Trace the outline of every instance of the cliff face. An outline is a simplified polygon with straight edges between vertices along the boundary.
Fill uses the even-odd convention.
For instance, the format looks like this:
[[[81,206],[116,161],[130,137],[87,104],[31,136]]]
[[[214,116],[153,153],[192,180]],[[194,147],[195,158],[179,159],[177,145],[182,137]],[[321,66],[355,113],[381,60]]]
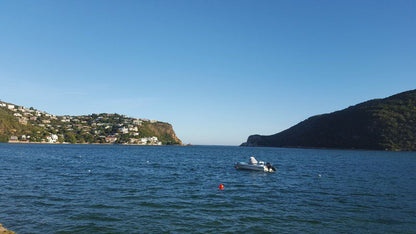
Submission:
[[[141,128],[141,134],[143,135],[150,136],[154,135],[159,137],[157,138],[165,144],[170,145],[174,144],[175,145],[182,145],[181,141],[176,135],[171,124],[163,122],[155,122],[157,123],[149,124],[144,124]]]
[[[242,146],[294,147],[317,148],[363,149],[382,150],[391,150],[416,151],[416,90],[411,90],[383,99],[378,99],[372,100],[335,112],[311,117],[288,129],[279,133],[269,136],[253,135],[248,138],[247,142],[242,144]]]

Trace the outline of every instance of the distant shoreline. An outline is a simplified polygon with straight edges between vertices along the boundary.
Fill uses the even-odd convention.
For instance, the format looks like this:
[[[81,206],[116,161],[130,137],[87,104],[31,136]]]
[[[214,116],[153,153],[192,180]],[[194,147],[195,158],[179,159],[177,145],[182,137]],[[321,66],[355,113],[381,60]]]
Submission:
[[[60,143],[41,142],[30,142],[14,141],[10,141],[8,142],[4,142],[2,143],[9,144],[40,144],[59,145],[120,145],[139,146],[188,146],[186,145],[180,145],[176,144],[168,145],[148,144],[133,144],[125,143],[121,144],[105,143],[66,143],[68,142]]]

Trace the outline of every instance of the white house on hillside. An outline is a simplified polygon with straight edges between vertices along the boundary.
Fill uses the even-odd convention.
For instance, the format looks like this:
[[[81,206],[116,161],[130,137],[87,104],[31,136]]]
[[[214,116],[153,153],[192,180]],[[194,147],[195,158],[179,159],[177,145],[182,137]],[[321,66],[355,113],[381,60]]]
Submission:
[[[119,131],[123,134],[125,134],[129,133],[129,129],[125,127],[120,128]]]
[[[58,136],[55,134],[50,134],[52,135],[47,137],[47,141],[50,143],[56,143],[57,139],[58,141]]]

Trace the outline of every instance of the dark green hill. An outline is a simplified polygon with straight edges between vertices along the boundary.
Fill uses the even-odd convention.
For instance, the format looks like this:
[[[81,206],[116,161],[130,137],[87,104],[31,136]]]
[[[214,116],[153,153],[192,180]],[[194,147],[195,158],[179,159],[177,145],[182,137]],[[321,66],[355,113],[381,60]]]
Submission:
[[[416,90],[406,91],[387,98],[371,100],[333,113],[314,116],[282,132],[270,136],[252,135],[248,139],[242,146],[290,147],[321,148],[358,149],[387,150],[416,151]]]

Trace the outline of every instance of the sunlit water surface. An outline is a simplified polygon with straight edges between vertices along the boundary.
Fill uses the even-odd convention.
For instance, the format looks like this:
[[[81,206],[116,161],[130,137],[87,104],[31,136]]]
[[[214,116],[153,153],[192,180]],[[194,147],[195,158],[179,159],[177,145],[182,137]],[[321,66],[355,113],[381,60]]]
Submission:
[[[360,232],[416,232],[416,153],[393,152],[259,148],[204,146],[174,147],[86,145],[50,145],[0,144],[0,223],[18,233],[147,233],[176,232],[180,233],[233,232],[270,233],[285,233],[306,232],[310,233],[345,232],[351,233]],[[234,169],[234,162],[247,160],[252,155],[261,160],[272,162],[278,171],[274,173],[239,171]],[[217,189],[220,184],[225,185],[223,190]]]

